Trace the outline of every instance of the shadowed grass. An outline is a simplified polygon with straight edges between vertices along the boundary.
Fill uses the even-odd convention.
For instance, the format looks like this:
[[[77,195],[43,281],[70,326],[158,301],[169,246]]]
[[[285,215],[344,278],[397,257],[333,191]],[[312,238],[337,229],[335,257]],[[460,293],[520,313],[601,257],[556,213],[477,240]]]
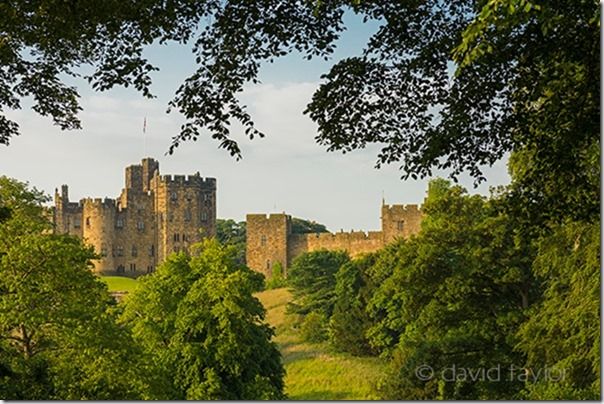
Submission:
[[[286,371],[285,383],[288,396],[293,400],[365,400],[378,399],[373,392],[373,386],[381,376],[384,365],[380,359],[371,357],[365,358],[356,357],[345,354],[332,352],[327,344],[313,344],[302,341],[296,330],[292,325],[293,319],[285,313],[287,303],[291,300],[291,295],[286,288],[263,291],[257,295],[267,310],[267,320],[276,330],[275,342],[279,345]]]

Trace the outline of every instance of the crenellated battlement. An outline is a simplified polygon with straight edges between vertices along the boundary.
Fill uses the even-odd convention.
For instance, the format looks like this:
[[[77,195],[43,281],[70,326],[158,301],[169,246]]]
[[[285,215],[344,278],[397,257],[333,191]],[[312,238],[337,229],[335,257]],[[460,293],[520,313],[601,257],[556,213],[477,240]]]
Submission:
[[[343,242],[354,241],[377,240],[381,240],[382,236],[382,232],[376,231],[371,231],[367,232],[363,231],[354,231],[346,232],[342,231],[337,233],[329,233],[325,232],[321,233],[310,233],[304,234],[305,237],[314,239],[318,242],[328,242],[330,243],[342,241]]]
[[[290,216],[283,213],[274,213],[270,214],[247,214],[246,216],[246,220],[249,221],[266,221],[283,220],[284,218],[291,219],[291,217]]]
[[[390,205],[384,204],[382,208],[384,210],[395,213],[412,212],[421,212],[421,205],[415,204],[394,204]]]
[[[191,187],[208,188],[212,188],[212,189],[216,187],[216,179],[212,177],[201,177],[199,173],[191,175],[163,175],[159,176],[160,183],[169,186],[182,186]]]
[[[117,203],[116,199],[108,198],[85,198],[80,201],[80,206],[85,207],[94,207],[103,208],[108,209],[106,208],[114,209],[117,207]]]

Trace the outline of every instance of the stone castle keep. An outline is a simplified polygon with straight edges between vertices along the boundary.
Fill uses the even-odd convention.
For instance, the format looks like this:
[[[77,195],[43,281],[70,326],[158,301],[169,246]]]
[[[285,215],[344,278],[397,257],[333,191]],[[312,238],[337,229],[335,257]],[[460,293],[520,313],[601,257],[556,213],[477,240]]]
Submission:
[[[125,169],[125,187],[117,199],[98,199],[86,198],[76,202],[69,202],[68,185],[63,185],[60,192],[55,189],[54,223],[56,233],[75,235],[92,245],[101,258],[95,262],[95,272],[105,274],[116,274],[134,277],[151,272],[173,252],[186,251],[191,244],[201,241],[205,237],[214,237],[216,232],[216,180],[212,178],[202,178],[199,173],[192,175],[160,175],[158,161],[146,157],[139,165],[131,165]],[[322,249],[347,251],[352,257],[378,250],[398,238],[406,238],[419,231],[422,217],[421,209],[416,205],[383,205],[381,211],[381,231],[297,234],[292,232],[291,217],[285,214],[247,214],[246,256],[247,266],[270,277],[277,262],[285,269],[289,268],[293,259],[303,253]]]
[[[96,252],[103,257],[95,263],[95,272],[106,274],[117,274],[136,276],[151,272],[171,253],[186,249],[190,244],[200,241],[204,236],[215,236],[216,214],[216,180],[212,178],[202,178],[199,173],[192,175],[159,175],[159,162],[147,157],[140,165],[131,165],[125,169],[125,187],[117,199],[98,199],[86,198],[76,202],[69,201],[67,184],[61,187],[61,192],[55,191],[54,223],[56,232],[78,236],[94,247]]]
[[[289,267],[293,259],[302,253],[324,249],[329,250],[345,250],[353,257],[378,250],[398,238],[407,238],[411,235],[419,232],[422,215],[420,208],[416,205],[387,205],[383,204],[381,212],[381,231],[325,233],[293,234],[291,228],[291,216],[284,214],[248,214],[246,218],[247,249],[246,254],[247,266],[254,270],[259,271],[270,277],[275,264],[279,263],[285,270]]]

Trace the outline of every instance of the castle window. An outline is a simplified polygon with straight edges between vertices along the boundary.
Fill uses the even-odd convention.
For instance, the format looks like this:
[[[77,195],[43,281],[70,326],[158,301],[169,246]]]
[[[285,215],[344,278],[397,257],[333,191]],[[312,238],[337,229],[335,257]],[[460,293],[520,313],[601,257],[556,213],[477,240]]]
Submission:
[[[118,246],[116,249],[116,255],[119,256],[123,256],[123,248],[122,246]]]
[[[175,242],[179,242],[180,240],[180,236],[177,232],[175,235],[174,233],[173,240]]]
[[[170,223],[171,222],[172,222],[174,218],[173,214],[169,214],[169,219],[168,217]]]
[[[185,213],[185,221],[191,221],[192,215],[190,210],[186,210]]]
[[[203,200],[206,201],[210,200],[210,195],[208,194],[204,194],[203,196]]]
[[[142,221],[138,221],[137,226],[138,230],[144,230],[144,222]]]
[[[118,218],[116,222],[116,227],[118,228],[122,228],[124,227],[124,223],[123,218]]]
[[[131,253],[133,257],[136,257],[137,255],[137,247],[133,245],[132,248]]]
[[[404,229],[404,221],[398,221],[397,224],[397,228],[400,232],[401,231]]]
[[[136,270],[136,263],[130,263],[130,270],[131,272],[135,272]]]
[[[266,263],[266,269],[269,270],[270,270],[271,266],[270,264],[270,260],[267,260]]]
[[[74,222],[74,228],[80,228],[81,225],[80,224],[81,218],[79,221],[78,218],[76,218],[76,220]]]
[[[267,244],[267,237],[264,235],[262,235],[261,238],[261,245],[264,246]]]
[[[107,256],[107,248],[103,246],[101,249],[101,255],[103,256]]]
[[[177,253],[180,251],[180,247],[176,246],[173,248],[173,250],[176,254]]]
[[[155,254],[155,250],[154,245],[151,245],[149,249],[149,254],[150,256],[154,256]]]
[[[149,273],[153,272],[153,266],[147,266],[147,273]]]
[[[203,221],[207,221],[208,217],[207,216],[207,212],[203,211],[201,214],[201,220]]]
[[[177,192],[173,192],[175,191],[171,192],[171,199],[172,201],[176,201],[177,199]]]
[[[123,265],[119,265],[117,268],[117,273],[124,273],[125,271],[125,267]]]
[[[86,222],[86,226],[89,227],[90,227],[90,217],[87,217],[85,221]]]

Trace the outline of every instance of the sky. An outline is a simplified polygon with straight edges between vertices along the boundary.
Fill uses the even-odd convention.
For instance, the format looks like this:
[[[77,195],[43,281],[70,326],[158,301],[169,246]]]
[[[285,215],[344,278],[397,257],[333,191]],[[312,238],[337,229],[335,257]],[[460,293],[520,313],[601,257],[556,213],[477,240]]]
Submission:
[[[340,39],[334,57],[329,61],[306,61],[294,53],[262,68],[260,74],[261,84],[247,87],[241,96],[258,128],[268,136],[262,139],[247,140],[241,133],[233,133],[243,152],[243,160],[237,161],[208,136],[181,145],[173,155],[166,155],[172,137],[176,135],[184,119],[175,112],[166,115],[167,105],[179,85],[195,68],[194,58],[188,47],[172,44],[150,47],[145,54],[161,70],[154,73],[151,90],[158,97],[149,101],[132,89],[117,88],[103,93],[93,92],[84,81],[75,83],[81,96],[81,118],[83,129],[78,131],[63,131],[52,125],[52,121],[26,108],[4,113],[20,125],[21,135],[12,139],[8,147],[0,146],[0,174],[26,181],[50,195],[62,184],[68,184],[72,202],[87,197],[117,197],[124,185],[124,168],[146,157],[152,157],[159,161],[161,174],[192,174],[198,171],[204,176],[217,178],[217,217],[244,220],[247,213],[282,212],[323,223],[332,231],[379,230],[382,198],[389,204],[422,204],[429,179],[402,181],[397,164],[374,169],[379,147],[371,147],[343,155],[315,144],[316,125],[302,113],[330,66],[342,58],[359,54],[370,35],[377,30],[377,23],[362,23],[356,16],[346,15],[347,30]],[[468,175],[459,180],[470,192],[488,195],[489,187],[509,183],[505,158],[484,170],[487,181],[475,189]],[[141,129],[146,116],[146,133]]]

